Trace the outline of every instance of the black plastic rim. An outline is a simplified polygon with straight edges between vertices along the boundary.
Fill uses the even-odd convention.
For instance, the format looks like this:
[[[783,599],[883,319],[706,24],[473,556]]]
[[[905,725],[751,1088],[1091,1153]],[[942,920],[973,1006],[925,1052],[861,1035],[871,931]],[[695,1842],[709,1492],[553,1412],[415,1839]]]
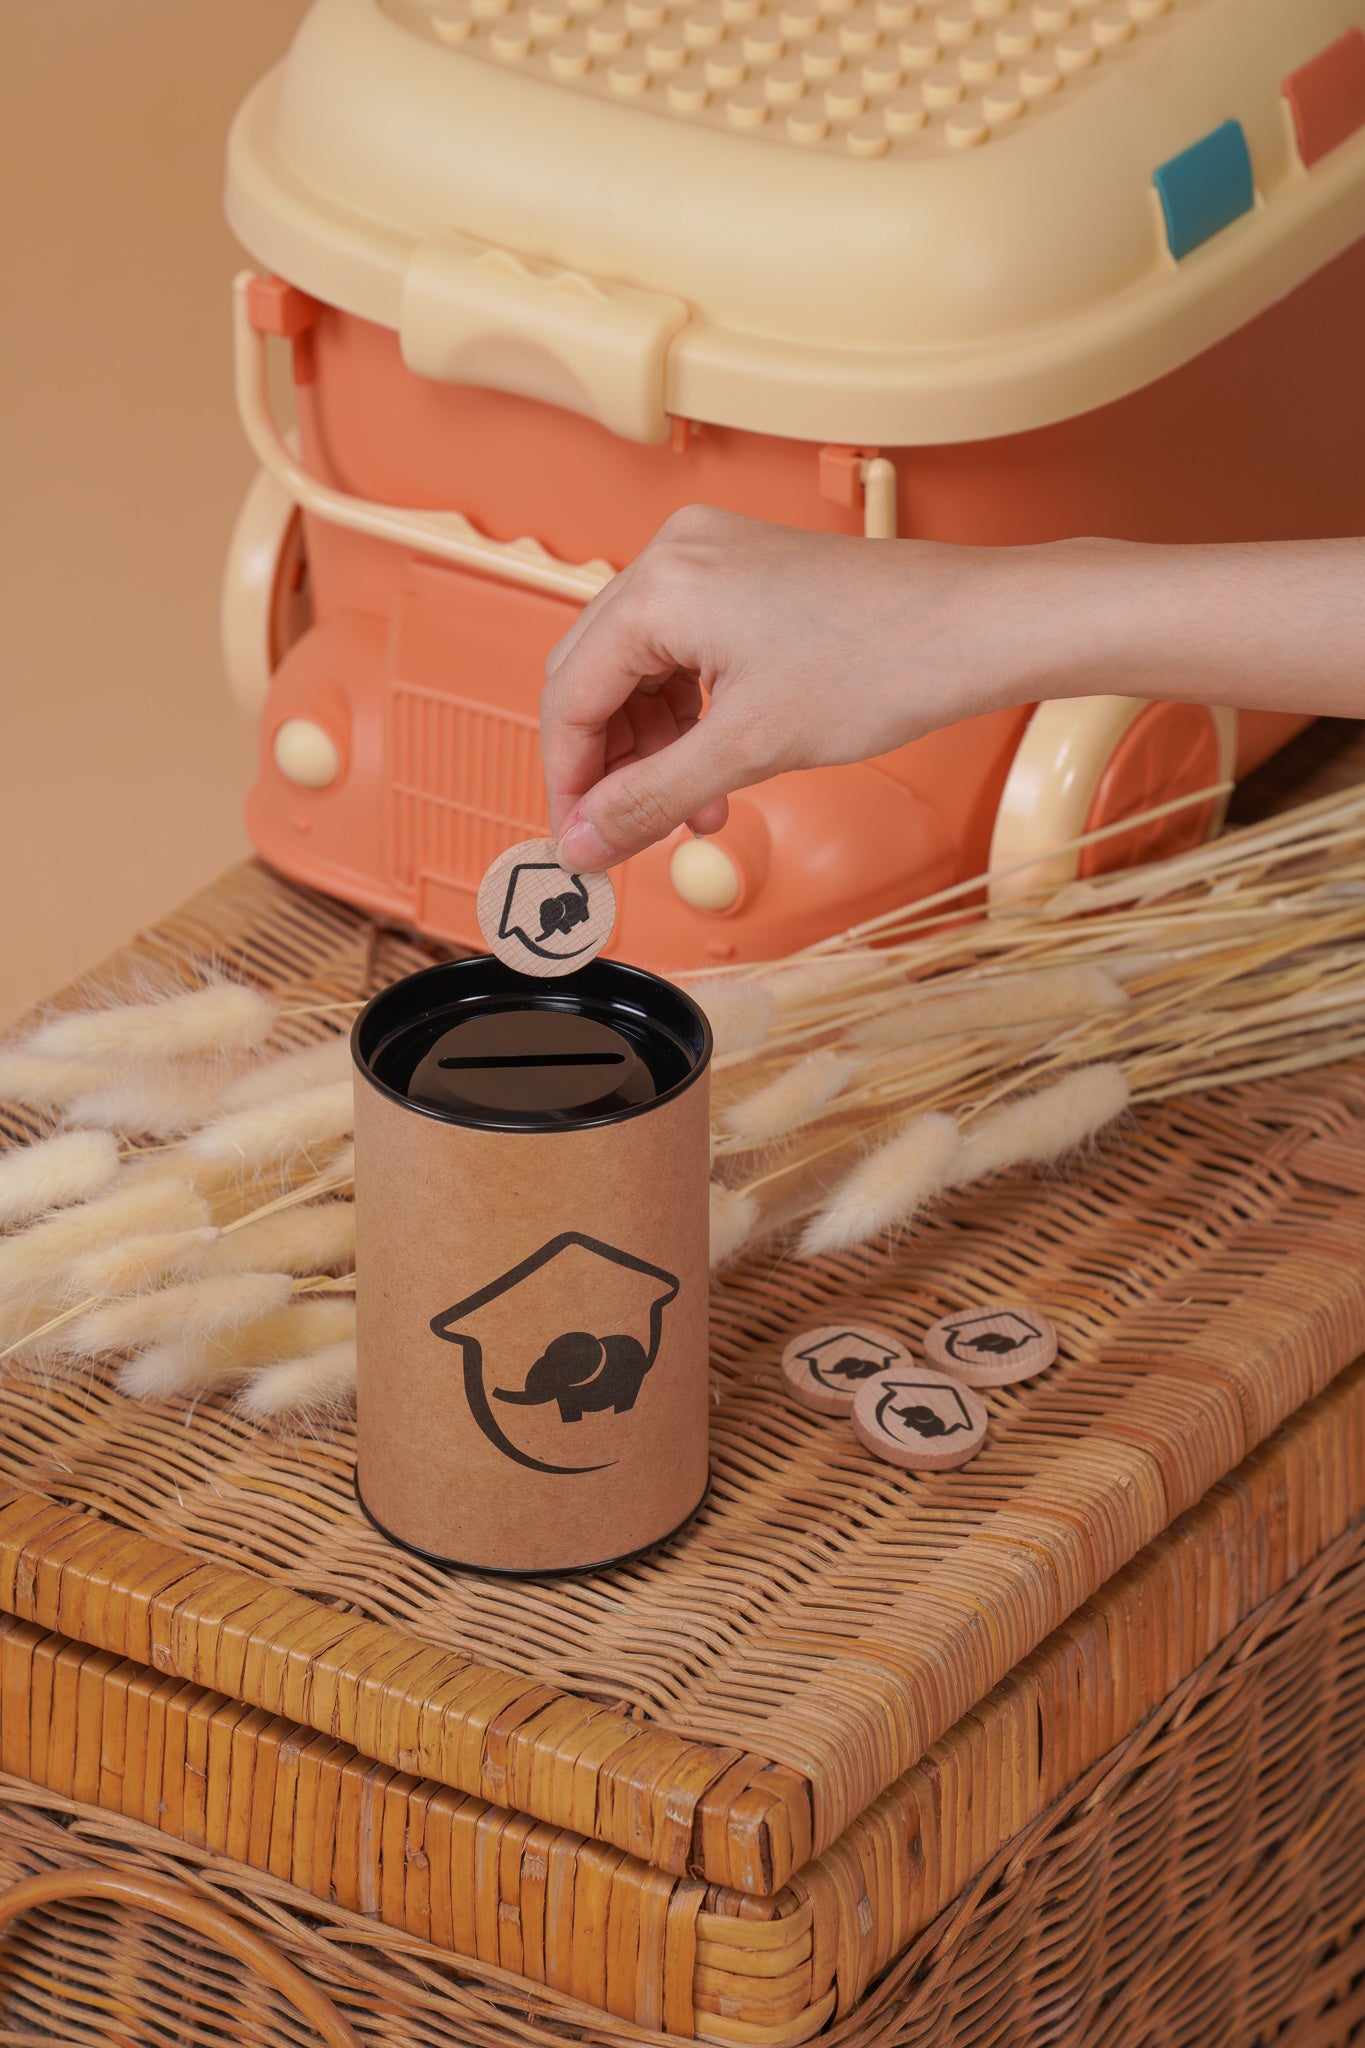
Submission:
[[[388,986],[371,999],[355,1021],[350,1041],[353,1064],[371,1087],[408,1112],[457,1127],[539,1135],[558,1130],[573,1131],[598,1128],[645,1114],[679,1098],[707,1069],[712,1054],[712,1034],[705,1014],[685,992],[661,977],[635,967],[598,959],[569,975],[538,982],[516,973],[490,955],[478,955],[422,969]],[[690,1064],[686,1076],[647,1101],[593,1117],[504,1121],[495,1116],[466,1116],[409,1098],[375,1076],[373,1061],[396,1034],[449,1012],[453,1021],[463,1004],[484,999],[505,1001],[519,998],[528,1006],[575,1010],[633,1027],[634,1036],[666,1040],[683,1051]]]
[[[356,1502],[371,1527],[387,1541],[411,1555],[436,1567],[465,1574],[528,1581],[576,1577],[607,1570],[630,1563],[652,1553],[681,1533],[707,1503],[711,1489],[712,1477],[709,1465],[706,1483],[695,1505],[672,1529],[631,1551],[593,1563],[528,1571],[516,1570],[476,1564],[449,1558],[430,1552],[395,1535],[369,1509],[361,1493],[358,1469],[353,1482]]]

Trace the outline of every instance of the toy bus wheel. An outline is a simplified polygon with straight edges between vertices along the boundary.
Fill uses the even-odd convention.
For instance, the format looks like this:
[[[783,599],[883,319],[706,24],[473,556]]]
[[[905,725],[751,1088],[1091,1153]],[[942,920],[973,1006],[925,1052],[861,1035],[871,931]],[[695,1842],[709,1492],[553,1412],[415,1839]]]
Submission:
[[[1232,780],[1237,748],[1237,713],[1227,709],[1109,696],[1047,701],[1036,708],[1012,763],[996,816],[990,855],[990,903],[994,909],[1034,891],[1188,851],[1217,833],[1226,810],[1227,794],[1209,797],[1083,848],[1064,850],[1068,841]]]
[[[312,624],[312,610],[301,516],[295,500],[267,471],[260,470],[247,492],[233,529],[224,570],[220,614],[222,654],[230,688],[240,707],[255,719],[264,705],[271,677],[288,650]]]

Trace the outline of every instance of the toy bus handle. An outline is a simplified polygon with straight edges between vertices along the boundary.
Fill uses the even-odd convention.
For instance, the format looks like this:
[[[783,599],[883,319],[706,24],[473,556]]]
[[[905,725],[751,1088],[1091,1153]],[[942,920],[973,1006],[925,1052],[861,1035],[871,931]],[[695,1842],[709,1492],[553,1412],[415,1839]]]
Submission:
[[[686,303],[677,297],[592,276],[503,250],[452,229],[420,244],[407,265],[400,298],[399,335],[404,362],[415,374],[441,381],[494,388],[585,413],[622,437],[655,444],[667,437],[666,377],[669,346],[690,318]]]
[[[109,1899],[156,1913],[215,1944],[262,1976],[311,2024],[328,2048],[361,2048],[359,2038],[328,1997],[281,1954],[274,1944],[238,1919],[184,1887],[156,1877],[125,1876],[92,1867],[48,1871],[20,1881],[0,1895],[0,1933],[21,1913],[73,1897]]]
[[[527,588],[586,603],[615,573],[611,564],[601,560],[565,563],[529,536],[504,543],[482,534],[460,511],[432,511],[396,506],[352,495],[313,476],[285,439],[271,409],[266,360],[267,334],[254,324],[251,299],[254,274],[244,270],[234,282],[234,368],[237,405],[242,428],[261,466],[305,512],[342,527]]]

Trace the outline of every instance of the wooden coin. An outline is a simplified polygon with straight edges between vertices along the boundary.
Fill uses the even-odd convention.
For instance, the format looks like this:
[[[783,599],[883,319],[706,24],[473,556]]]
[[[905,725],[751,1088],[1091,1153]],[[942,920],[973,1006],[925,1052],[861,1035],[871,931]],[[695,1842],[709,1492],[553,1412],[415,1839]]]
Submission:
[[[792,1339],[783,1352],[781,1369],[787,1392],[802,1406],[825,1415],[849,1415],[860,1386],[892,1366],[910,1366],[911,1352],[892,1334],[876,1325],[861,1322],[818,1326]]]
[[[595,958],[610,937],[617,909],[612,885],[605,872],[583,875],[563,869],[558,861],[553,840],[532,840],[511,847],[490,865],[479,887],[477,917],[489,950],[508,967],[535,977],[552,977],[570,973]]]
[[[866,1447],[887,1462],[912,1472],[944,1471],[965,1464],[982,1447],[988,1426],[988,1413],[977,1394],[950,1376],[913,1364],[891,1369],[862,1384],[856,1395],[851,1416],[854,1432]]]
[[[924,1335],[924,1353],[929,1362],[971,1386],[1000,1387],[1029,1379],[1051,1366],[1058,1353],[1058,1339],[1049,1319],[1028,1305],[1013,1303],[988,1303],[956,1311],[938,1320]]]

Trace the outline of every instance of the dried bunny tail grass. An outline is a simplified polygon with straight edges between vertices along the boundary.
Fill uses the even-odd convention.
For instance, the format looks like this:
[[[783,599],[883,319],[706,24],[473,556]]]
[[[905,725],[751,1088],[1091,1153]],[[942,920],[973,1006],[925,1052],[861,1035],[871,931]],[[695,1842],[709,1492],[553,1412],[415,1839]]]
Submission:
[[[352,1261],[356,1239],[355,1206],[349,1199],[312,1202],[252,1220],[220,1240],[204,1261],[203,1272],[213,1275],[252,1271],[287,1272],[296,1275],[314,1274]]]
[[[349,1038],[341,1035],[284,1055],[255,1068],[231,1082],[220,1097],[224,1115],[252,1109],[293,1094],[346,1080],[350,1073]]]
[[[74,1301],[94,1296],[115,1297],[132,1293],[169,1278],[181,1278],[204,1272],[206,1258],[220,1235],[212,1225],[182,1231],[135,1235],[84,1254],[72,1263],[65,1277],[65,1290]]]
[[[905,999],[852,1033],[853,1043],[868,1048],[899,1048],[931,1037],[952,1036],[1123,1008],[1129,999],[1112,975],[1099,966],[1083,966],[1005,975],[944,993],[908,991]]]
[[[183,1068],[172,1063],[118,1074],[92,1090],[73,1097],[65,1116],[71,1124],[112,1127],[123,1132],[159,1138],[179,1137],[199,1127],[219,1109],[219,1083],[202,1069]]]
[[[961,1140],[956,1123],[948,1116],[930,1112],[919,1116],[907,1127],[865,1156],[810,1218],[799,1245],[803,1256],[813,1256],[862,1243],[892,1225],[904,1222],[955,1178]]]
[[[13,1150],[0,1159],[0,1225],[23,1224],[46,1212],[89,1200],[107,1190],[119,1171],[119,1144],[112,1131],[106,1130],[64,1133]]]
[[[807,960],[798,959],[771,972],[765,977],[766,985],[772,994],[778,1015],[783,1015],[844,992],[849,986],[861,983],[884,961],[869,952],[851,949],[842,953],[833,953]]]
[[[0,1242],[0,1295],[43,1287],[69,1262],[89,1251],[134,1235],[198,1229],[210,1223],[206,1200],[184,1181],[169,1175],[142,1183],[115,1186],[106,1194],[43,1219],[21,1235]]]
[[[354,1394],[356,1382],[356,1345],[353,1339],[337,1342],[294,1360],[274,1364],[256,1373],[239,1394],[237,1404],[241,1411],[254,1420],[267,1420],[289,1415],[303,1417],[319,1411],[336,1410]]]
[[[253,1050],[268,1034],[276,1018],[276,1005],[264,995],[239,984],[225,982],[151,1001],[74,1012],[54,1017],[31,1034],[22,1049],[47,1058],[110,1059],[129,1064],[142,1064],[202,1054],[215,1055]]]
[[[794,1131],[814,1118],[832,1099],[841,1093],[860,1065],[856,1059],[848,1055],[824,1049],[795,1062],[765,1086],[723,1110],[721,1120],[728,1133],[750,1145],[762,1144]]]
[[[68,1061],[41,1057],[22,1048],[0,1049],[0,1101],[50,1109],[61,1109],[81,1094],[94,1090],[110,1078],[108,1066],[95,1062]]]
[[[761,1044],[771,1031],[776,1014],[776,1006],[771,987],[751,977],[715,977],[700,978],[685,984],[687,992],[705,1013],[711,1027],[716,1056],[750,1050]]]
[[[741,1189],[730,1189],[713,1182],[710,1187],[709,1206],[710,1224],[710,1264],[713,1269],[733,1258],[752,1237],[759,1221],[760,1209],[757,1197]]]
[[[350,1134],[354,1124],[353,1084],[349,1080],[316,1087],[218,1119],[195,1133],[186,1143],[186,1155],[205,1164],[237,1163],[243,1169],[262,1169],[299,1155],[307,1155]]]
[[[1048,1163],[1073,1149],[1119,1116],[1128,1105],[1131,1087],[1121,1068],[1114,1064],[1102,1063],[1075,1070],[1048,1087],[990,1110],[964,1132],[954,1184],[965,1185],[1015,1165]]]
[[[355,1338],[355,1306],[351,1300],[328,1300],[290,1303],[235,1330],[197,1338],[178,1338],[150,1349],[125,1363],[119,1374],[120,1390],[138,1399],[160,1399],[179,1393],[201,1391],[220,1379],[231,1378],[280,1361],[299,1357]]]
[[[77,1319],[65,1333],[64,1348],[79,1356],[95,1356],[156,1344],[173,1332],[180,1341],[235,1330],[284,1305],[290,1292],[290,1277],[284,1274],[244,1274],[188,1282],[126,1297],[98,1308]]]

